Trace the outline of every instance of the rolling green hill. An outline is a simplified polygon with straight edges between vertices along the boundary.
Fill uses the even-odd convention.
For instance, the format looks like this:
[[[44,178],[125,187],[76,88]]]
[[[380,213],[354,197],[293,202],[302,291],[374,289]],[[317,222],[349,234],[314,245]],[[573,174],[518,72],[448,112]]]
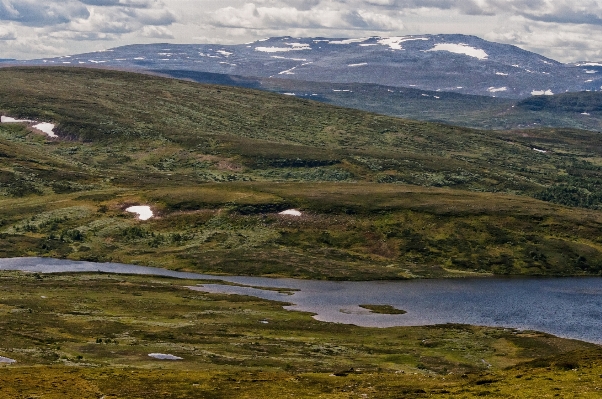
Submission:
[[[497,130],[538,127],[569,128],[597,131],[602,131],[602,114],[597,111],[602,100],[602,92],[574,92],[532,97],[522,100],[437,91],[433,91],[359,83],[338,83],[316,82],[291,79],[265,78],[254,78],[230,75],[179,70],[154,70],[159,75],[191,80],[198,82],[259,89],[274,92],[292,94],[298,97],[324,102],[334,105],[387,115],[425,121],[432,121],[473,128]]]
[[[598,133],[565,129],[509,131],[485,131],[394,118],[248,89],[208,85],[122,72],[63,68],[8,68],[0,70],[0,110],[6,115],[55,122],[60,139],[50,139],[22,125],[0,124],[0,226],[2,256],[38,255],[96,260],[108,260],[211,272],[347,279],[408,278],[418,276],[451,276],[474,273],[578,275],[600,273],[602,263],[600,198],[601,145]],[[145,223],[122,211],[133,204],[150,204],[159,216]],[[278,216],[278,211],[297,207],[305,213],[301,218]]]

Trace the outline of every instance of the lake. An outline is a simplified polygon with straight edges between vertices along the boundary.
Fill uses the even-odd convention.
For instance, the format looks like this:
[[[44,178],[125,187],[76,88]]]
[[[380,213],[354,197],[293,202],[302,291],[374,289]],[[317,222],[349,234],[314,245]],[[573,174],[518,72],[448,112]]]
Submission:
[[[189,288],[206,292],[250,295],[266,299],[291,303],[285,309],[312,312],[315,318],[322,321],[378,327],[405,326],[452,323],[493,326],[542,331],[563,337],[598,343],[602,343],[602,278],[594,277],[547,278],[528,277],[514,278],[480,278],[355,282],[342,282],[233,276],[217,276],[173,271],[157,268],[110,263],[79,262],[44,258],[17,258],[13,259],[0,259],[0,270],[17,270],[44,273],[73,272],[96,272],[153,275],[189,279],[217,280],[213,283]],[[374,314],[357,306],[361,304],[376,304],[391,305],[408,313],[400,315],[388,315]],[[283,288],[291,291],[283,292],[256,288]],[[220,284],[219,280],[242,285],[238,286]]]

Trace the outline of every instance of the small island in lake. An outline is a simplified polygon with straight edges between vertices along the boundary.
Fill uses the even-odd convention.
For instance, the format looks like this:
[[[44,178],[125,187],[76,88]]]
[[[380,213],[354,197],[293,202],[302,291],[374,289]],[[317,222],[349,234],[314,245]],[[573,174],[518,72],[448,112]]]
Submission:
[[[362,304],[358,306],[360,307],[371,311],[371,313],[384,314],[405,314],[408,312],[407,311],[399,309],[397,309],[390,305],[376,305],[366,304]]]

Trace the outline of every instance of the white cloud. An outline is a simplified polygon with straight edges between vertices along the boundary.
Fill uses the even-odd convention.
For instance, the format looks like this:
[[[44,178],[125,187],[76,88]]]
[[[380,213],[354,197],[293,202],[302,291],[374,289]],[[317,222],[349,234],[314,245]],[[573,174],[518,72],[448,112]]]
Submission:
[[[508,24],[505,28],[496,30],[484,35],[488,40],[514,44],[531,51],[544,54],[550,58],[566,62],[584,60],[602,60],[602,50],[599,39],[602,34],[602,26],[564,24],[558,23],[528,21],[522,18],[515,18],[513,23]]]
[[[154,0],[43,0],[0,0],[0,20],[12,21],[23,26],[40,27],[46,28],[46,31],[76,31],[80,28],[83,33],[88,31],[119,33],[130,32],[148,25],[159,26],[165,26],[174,23],[176,19],[173,13],[165,5],[162,1]]]
[[[158,39],[173,39],[175,38],[173,34],[170,30],[165,27],[159,26],[147,26],[142,29],[142,34],[144,37]]]
[[[227,7],[219,9],[211,13],[209,21],[212,25],[222,27],[254,29],[280,29],[303,28],[342,29],[353,30],[358,29],[381,30],[389,30],[402,26],[397,14],[393,12],[393,16],[364,9],[357,10],[341,8],[318,7],[307,9],[298,9],[290,6],[276,7],[259,7],[252,3],[246,3],[241,8]]]
[[[15,29],[9,26],[4,27],[3,25],[1,28],[0,26],[0,40],[5,41],[9,41],[16,40],[17,38],[17,34]]]

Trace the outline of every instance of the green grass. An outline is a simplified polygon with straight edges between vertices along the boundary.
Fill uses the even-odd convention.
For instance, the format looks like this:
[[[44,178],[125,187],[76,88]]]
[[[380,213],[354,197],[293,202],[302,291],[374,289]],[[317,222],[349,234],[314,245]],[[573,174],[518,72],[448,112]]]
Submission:
[[[339,279],[387,279],[460,276],[467,274],[596,275],[601,273],[600,217],[598,212],[602,142],[598,134],[576,130],[482,131],[392,118],[252,90],[206,85],[121,72],[62,68],[9,68],[0,70],[0,110],[6,114],[55,122],[61,139],[52,141],[22,125],[0,124],[0,256],[39,256],[123,262],[216,273]],[[141,223],[123,211],[128,205],[151,204],[158,218]],[[279,217],[277,212],[295,207],[305,212],[302,218]],[[546,154],[534,152],[532,148],[546,149]]]
[[[320,322],[303,313],[282,310],[281,304],[248,297],[201,293],[185,289],[183,285],[199,283],[155,277],[96,274],[78,275],[45,275],[2,272],[0,278],[3,293],[0,300],[0,355],[17,360],[16,365],[0,366],[0,398],[41,397],[47,398],[74,397],[138,398],[143,396],[177,398],[308,397],[343,398],[365,394],[375,398],[420,397],[436,394],[446,397],[473,397],[488,391],[498,397],[538,391],[554,393],[553,386],[564,392],[594,396],[602,368],[598,346],[527,331],[454,325],[378,329]],[[151,359],[147,354],[159,352],[180,356],[185,360],[172,362]]]

